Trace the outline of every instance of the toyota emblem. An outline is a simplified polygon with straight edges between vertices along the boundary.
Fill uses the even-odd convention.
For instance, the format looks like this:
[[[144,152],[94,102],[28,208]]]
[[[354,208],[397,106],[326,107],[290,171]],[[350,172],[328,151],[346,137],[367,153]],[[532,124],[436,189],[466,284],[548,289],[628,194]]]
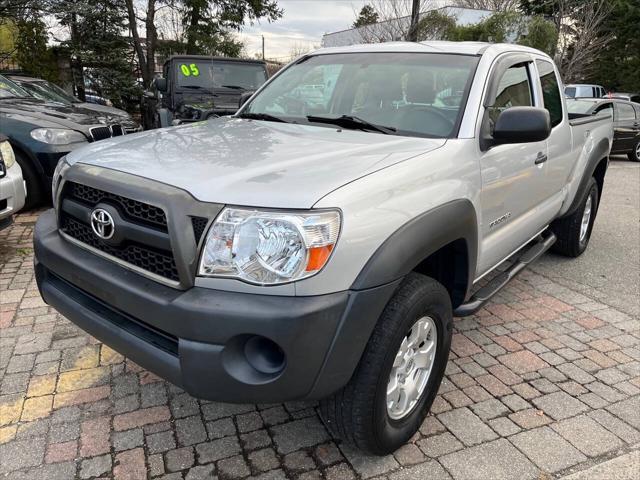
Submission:
[[[115,230],[115,226],[113,218],[109,212],[101,208],[97,208],[91,212],[91,227],[96,236],[103,240],[107,240],[113,237]]]

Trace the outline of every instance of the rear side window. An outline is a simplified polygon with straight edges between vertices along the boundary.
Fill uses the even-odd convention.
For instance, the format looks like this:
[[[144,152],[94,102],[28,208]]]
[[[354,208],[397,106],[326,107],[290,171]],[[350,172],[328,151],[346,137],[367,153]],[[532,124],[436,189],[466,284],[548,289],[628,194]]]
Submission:
[[[620,103],[616,103],[617,120],[632,120],[636,118],[635,111],[633,106],[626,104]]]
[[[539,72],[543,95],[544,107],[549,113],[552,127],[554,127],[562,122],[563,115],[562,108],[562,101],[557,78],[552,64],[549,62],[541,60],[536,60],[537,67]]]
[[[566,87],[565,90],[565,94],[567,97],[574,98],[576,97],[576,88],[574,87]]]
[[[518,64],[507,69],[500,80],[496,95],[496,98],[490,111],[490,119],[495,122],[500,113],[509,108],[517,106],[533,106],[532,90],[528,72],[527,64]]]

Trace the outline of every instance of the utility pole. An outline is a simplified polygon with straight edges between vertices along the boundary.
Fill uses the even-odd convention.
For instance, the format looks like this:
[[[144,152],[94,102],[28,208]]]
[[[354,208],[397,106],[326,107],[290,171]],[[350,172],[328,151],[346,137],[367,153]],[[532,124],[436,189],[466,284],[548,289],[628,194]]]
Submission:
[[[262,59],[264,62],[265,58],[265,42],[264,35],[262,35]]]
[[[412,4],[411,21],[409,31],[407,36],[407,40],[413,42],[418,42],[418,27],[420,8],[420,0],[413,0]]]

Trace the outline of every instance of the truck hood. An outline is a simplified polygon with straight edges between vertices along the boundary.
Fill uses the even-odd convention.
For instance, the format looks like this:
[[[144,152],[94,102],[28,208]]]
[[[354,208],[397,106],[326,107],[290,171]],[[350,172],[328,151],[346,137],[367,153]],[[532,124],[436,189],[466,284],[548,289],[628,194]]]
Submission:
[[[447,140],[397,136],[314,126],[258,121],[227,117],[221,117],[210,121],[139,133],[93,143],[72,152],[67,157],[69,164],[82,163],[120,171],[178,187],[188,192],[200,201],[249,206],[280,208],[310,208],[323,196],[349,182],[414,156],[428,152],[443,146]]]

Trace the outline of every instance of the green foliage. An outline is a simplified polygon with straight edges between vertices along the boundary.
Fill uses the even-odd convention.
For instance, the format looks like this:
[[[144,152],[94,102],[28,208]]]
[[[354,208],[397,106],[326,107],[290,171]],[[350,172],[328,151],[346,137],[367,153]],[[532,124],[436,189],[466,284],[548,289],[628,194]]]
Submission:
[[[640,23],[640,0],[614,0],[613,12],[609,15],[603,35],[613,34],[613,40],[599,53],[593,74],[587,80],[604,86],[615,91],[628,92],[640,92],[640,36],[638,30]]]
[[[498,43],[505,42],[512,38],[518,38],[523,33],[525,26],[525,19],[520,13],[509,11],[496,13],[478,23],[465,26],[457,26],[455,30],[453,40],[466,41],[478,41]]]
[[[417,27],[417,33],[418,41],[429,40],[439,40],[452,39],[457,36],[456,18],[446,14],[439,10],[432,10],[422,16]]]
[[[378,14],[375,10],[371,5],[364,5],[361,10],[358,16],[353,24],[353,28],[356,28],[377,23],[379,20]]]
[[[15,41],[15,61],[21,66],[21,70],[26,74],[56,82],[59,80],[58,74],[58,70],[55,57],[52,51],[47,46],[47,34],[46,25],[38,18],[18,20],[15,23],[16,32]]]
[[[558,33],[554,24],[540,16],[532,17],[527,26],[527,33],[521,37],[518,41],[519,44],[535,48],[544,52],[551,56],[555,55],[555,52],[558,40]]]
[[[284,12],[277,5],[277,0],[182,0],[183,6],[183,23],[185,28],[186,42],[186,54],[205,54],[237,57],[242,53],[243,43],[235,37],[233,33],[240,30],[243,24],[260,19],[273,21],[281,17]]]

